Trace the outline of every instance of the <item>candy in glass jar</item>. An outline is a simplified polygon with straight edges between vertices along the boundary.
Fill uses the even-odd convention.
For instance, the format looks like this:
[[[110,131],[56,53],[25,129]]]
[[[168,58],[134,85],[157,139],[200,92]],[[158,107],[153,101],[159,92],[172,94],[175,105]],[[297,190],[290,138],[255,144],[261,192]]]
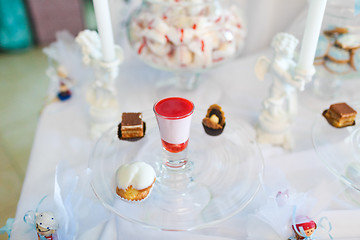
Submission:
[[[174,71],[191,71],[200,72],[206,69],[213,67],[233,58],[239,54],[243,48],[246,35],[246,27],[243,15],[240,12],[239,8],[234,5],[229,5],[219,0],[143,0],[141,7],[130,17],[128,24],[128,37],[132,47],[143,61],[152,66],[163,70]]]

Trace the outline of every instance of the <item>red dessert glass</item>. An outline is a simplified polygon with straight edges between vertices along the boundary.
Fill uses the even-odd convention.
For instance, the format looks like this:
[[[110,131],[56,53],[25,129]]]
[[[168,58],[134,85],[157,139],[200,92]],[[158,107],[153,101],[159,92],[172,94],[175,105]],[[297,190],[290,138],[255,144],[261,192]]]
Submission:
[[[176,167],[180,167],[184,165],[187,161],[187,156],[186,149],[188,144],[190,132],[191,120],[194,110],[194,104],[190,101],[184,98],[178,97],[169,97],[161,100],[156,103],[153,108],[157,121],[160,133],[163,148],[167,152],[166,163],[167,166]]]

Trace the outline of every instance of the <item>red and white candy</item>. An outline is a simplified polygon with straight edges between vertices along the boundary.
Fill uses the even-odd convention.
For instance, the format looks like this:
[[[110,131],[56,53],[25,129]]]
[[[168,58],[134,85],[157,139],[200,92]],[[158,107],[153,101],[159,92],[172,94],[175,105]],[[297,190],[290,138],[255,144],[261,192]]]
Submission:
[[[214,5],[210,4],[205,0],[161,0],[159,4],[150,5],[148,9],[141,11],[131,20],[129,33],[132,46],[142,59],[154,65],[171,70],[208,68],[235,56],[243,47],[246,34],[245,23],[237,8],[233,7],[228,9],[214,10]]]

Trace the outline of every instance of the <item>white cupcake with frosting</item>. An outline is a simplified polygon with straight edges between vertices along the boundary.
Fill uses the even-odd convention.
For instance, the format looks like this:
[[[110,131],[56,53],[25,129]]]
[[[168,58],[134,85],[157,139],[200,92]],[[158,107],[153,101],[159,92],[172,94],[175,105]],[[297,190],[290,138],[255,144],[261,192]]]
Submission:
[[[130,201],[140,201],[146,199],[150,193],[156,179],[156,175],[155,171],[152,166],[144,162],[132,162],[134,163],[125,164],[119,167],[116,173],[116,193],[123,199]]]

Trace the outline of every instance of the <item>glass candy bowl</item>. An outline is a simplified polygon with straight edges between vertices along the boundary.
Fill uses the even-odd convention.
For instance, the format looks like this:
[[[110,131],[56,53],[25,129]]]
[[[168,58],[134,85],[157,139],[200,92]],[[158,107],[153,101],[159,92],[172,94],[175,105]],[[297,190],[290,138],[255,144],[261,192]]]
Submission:
[[[220,136],[210,136],[206,134],[201,123],[206,111],[195,110],[192,117],[188,147],[188,161],[185,169],[171,170],[173,178],[167,178],[168,174],[164,174],[163,151],[156,119],[152,111],[145,111],[141,114],[146,125],[145,137],[134,142],[119,140],[117,133],[117,125],[110,129],[98,140],[89,163],[91,171],[91,184],[95,193],[104,206],[123,218],[141,225],[163,230],[189,230],[201,228],[226,219],[245,208],[251,201],[259,189],[263,172],[263,161],[261,153],[255,141],[255,131],[248,123],[240,119],[226,118],[226,127]],[[136,203],[130,203],[123,200],[116,194],[116,187],[115,178],[116,170],[123,164],[135,161],[143,161],[154,167],[157,178],[151,193],[146,200]]]
[[[327,98],[333,98],[340,94],[341,87],[344,83],[344,80],[357,79],[360,75],[360,15],[355,13],[353,1],[335,0],[330,0],[327,5],[322,26],[322,31],[319,38],[316,54],[315,64],[317,71],[314,81],[314,90],[317,95]]]
[[[235,5],[229,6],[220,0],[143,0],[141,7],[133,13],[128,22],[128,36],[130,44],[140,58],[146,63],[158,69],[175,72],[176,76],[182,76],[187,79],[184,83],[185,87],[192,88],[193,83],[195,82],[193,78],[203,71],[225,62],[233,58],[239,54],[243,48],[246,32],[244,19],[239,10]]]

